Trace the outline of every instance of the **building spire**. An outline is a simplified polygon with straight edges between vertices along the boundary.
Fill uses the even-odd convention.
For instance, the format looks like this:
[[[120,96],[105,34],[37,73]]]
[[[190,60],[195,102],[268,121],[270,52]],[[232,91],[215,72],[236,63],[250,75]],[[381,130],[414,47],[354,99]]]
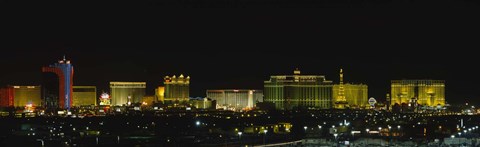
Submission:
[[[66,55],[64,53],[63,58],[64,62],[66,59]]]
[[[338,91],[338,93],[335,104],[336,104],[336,108],[340,109],[344,109],[348,103],[346,100],[344,87],[343,76],[343,69],[340,69],[339,77],[340,79]]]
[[[340,69],[340,75],[339,73],[340,79],[340,83],[343,87],[343,69]]]

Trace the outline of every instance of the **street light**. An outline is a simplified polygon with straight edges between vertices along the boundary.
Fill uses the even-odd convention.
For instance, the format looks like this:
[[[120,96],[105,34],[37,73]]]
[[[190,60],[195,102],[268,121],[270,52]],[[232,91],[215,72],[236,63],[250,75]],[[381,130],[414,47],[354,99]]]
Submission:
[[[388,126],[389,138],[390,136],[389,144],[389,146],[392,141],[392,135],[391,130],[391,126]]]
[[[335,142],[333,143],[337,144],[337,140],[336,139],[338,135],[336,132],[334,135],[333,133]]]
[[[241,138],[242,132],[238,132],[240,145],[241,145]]]
[[[266,141],[266,137],[268,130],[267,130],[262,131],[264,132],[264,138],[263,143],[265,147]]]

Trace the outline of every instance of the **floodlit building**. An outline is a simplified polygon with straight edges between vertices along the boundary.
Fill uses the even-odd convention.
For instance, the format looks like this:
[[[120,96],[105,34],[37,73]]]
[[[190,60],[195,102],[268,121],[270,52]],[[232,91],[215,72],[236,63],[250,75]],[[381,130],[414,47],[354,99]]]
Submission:
[[[352,108],[364,108],[368,106],[368,86],[363,84],[344,84],[343,77],[343,71],[344,70],[340,69],[340,80],[339,84],[335,84],[333,87],[333,92],[334,104],[335,108],[339,109]]]
[[[159,87],[155,89],[155,94],[156,100],[162,103],[164,103],[164,99],[165,87],[159,86]]]
[[[124,105],[128,105],[134,103],[141,103],[141,101],[145,94],[146,82],[110,82],[110,88],[111,92],[110,93],[111,101],[111,105],[118,106]]]
[[[363,84],[345,84],[343,85],[344,89],[344,94],[347,106],[345,107],[354,108],[364,108],[368,106],[368,86]],[[334,85],[333,88],[333,98],[338,97],[339,93],[340,86],[338,85]]]
[[[0,88],[0,106],[3,107],[7,107],[11,106],[18,107],[24,107],[28,105],[35,106],[40,106],[42,105],[41,96],[41,86],[5,86],[7,87]]]
[[[175,75],[171,77],[167,76],[164,79],[164,83],[165,87],[164,92],[164,101],[168,103],[187,103],[189,100],[189,90],[190,78],[189,76],[185,77],[184,77],[182,73],[179,77],[176,77]]]
[[[199,99],[190,99],[189,103],[190,103],[191,106],[197,109],[215,109],[215,105],[216,105],[215,103],[216,101],[206,98],[203,98]]]
[[[274,103],[276,109],[286,110],[294,108],[312,108],[327,109],[332,108],[333,86],[332,81],[326,80],[325,76],[321,75],[301,75],[300,70],[296,69],[294,72],[294,75],[280,75],[270,76],[270,81],[264,81],[264,101]]]
[[[234,109],[236,110],[247,109],[253,108],[257,102],[259,102],[263,101],[263,91],[261,90],[241,90],[228,89],[224,90],[207,90],[206,94],[207,98],[211,98],[212,100],[216,100],[217,108]]]
[[[72,106],[76,107],[83,106],[97,105],[96,86],[73,86],[73,93]]]
[[[66,60],[64,55],[63,60],[60,60],[56,63],[42,68],[43,75],[42,94],[44,105],[48,108],[55,108],[68,109],[72,106],[73,77],[74,71],[73,66],[70,62],[70,60]]]
[[[409,104],[412,100],[417,102],[418,104],[433,107],[438,105],[443,106],[445,105],[445,80],[391,80],[391,105],[400,104],[404,103]]]

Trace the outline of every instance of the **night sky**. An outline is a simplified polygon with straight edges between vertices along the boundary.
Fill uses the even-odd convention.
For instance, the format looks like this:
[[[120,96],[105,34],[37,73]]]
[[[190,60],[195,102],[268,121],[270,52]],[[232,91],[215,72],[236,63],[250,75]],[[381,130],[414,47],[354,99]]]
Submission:
[[[292,74],[294,68],[299,67],[303,74],[320,74],[337,83],[339,69],[344,68],[345,80],[352,83],[366,83],[369,87],[369,96],[382,100],[389,91],[390,79],[433,79],[446,80],[447,103],[462,103],[466,101],[480,104],[479,71],[479,55],[472,52],[479,49],[479,21],[477,4],[467,3],[444,4],[431,6],[427,4],[389,8],[389,5],[383,4],[374,9],[363,9],[361,4],[356,4],[349,8],[344,8],[342,4],[333,8],[322,8],[318,5],[294,5],[290,8],[282,8],[287,5],[251,4],[232,4],[224,7],[245,7],[247,8],[224,9],[221,4],[210,5],[202,4],[174,4],[168,5],[151,2],[126,3],[122,2],[112,3],[44,3],[39,2],[27,4],[22,3],[2,2],[1,16],[0,67],[0,85],[39,85],[41,80],[41,67],[54,63],[64,55],[73,62],[75,70],[74,81],[75,85],[96,85],[98,91],[108,91],[108,81],[147,81],[147,94],[153,94],[153,88],[163,83],[163,76],[183,74],[191,76],[191,96],[205,96],[205,89],[263,89],[263,81],[268,80],[270,75],[279,75]],[[195,6],[204,8],[173,8]]]

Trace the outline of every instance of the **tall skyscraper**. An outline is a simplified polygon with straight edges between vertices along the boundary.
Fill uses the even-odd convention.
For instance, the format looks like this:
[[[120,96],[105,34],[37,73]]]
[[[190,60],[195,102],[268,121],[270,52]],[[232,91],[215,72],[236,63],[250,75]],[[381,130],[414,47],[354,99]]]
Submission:
[[[10,86],[6,86],[8,87],[4,87],[0,88],[0,107],[13,107],[14,105],[14,88]]]
[[[20,107],[24,107],[27,105],[37,106],[41,106],[41,86],[5,86],[7,87],[0,88],[0,106],[6,107],[9,106]]]
[[[365,108],[368,104],[368,86],[363,84],[351,84],[349,83],[345,84],[343,78],[344,78],[343,69],[340,69],[339,79],[339,84],[335,84],[333,87],[333,95],[335,108],[338,109],[352,108],[356,109]]]
[[[188,76],[185,78],[182,73],[178,78],[174,75],[172,77],[166,76],[164,79],[165,90],[164,97],[164,101],[167,103],[184,103],[188,102],[189,98],[189,91],[190,77]]]
[[[321,75],[301,75],[300,70],[296,69],[294,72],[294,75],[282,75],[270,76],[270,81],[264,81],[264,102],[269,102],[274,103],[276,109],[283,109],[281,110],[296,108],[311,108],[328,109],[332,107],[332,94],[333,86],[332,81],[325,80],[325,76]]]
[[[128,105],[132,103],[141,103],[141,101],[145,94],[146,82],[110,82],[111,105],[121,106],[122,105]]]
[[[73,74],[74,72],[73,67],[69,60],[66,60],[64,55],[63,60],[60,60],[56,63],[47,67],[42,67],[42,72],[45,73],[44,76],[43,95],[46,107],[57,107],[63,109],[69,109],[72,104],[72,96]],[[46,73],[53,73],[56,75],[54,76]],[[58,81],[58,89],[54,87],[57,87],[56,81]],[[58,93],[58,97],[54,95]]]
[[[255,107],[256,102],[260,102],[263,101],[263,92],[260,90],[239,90],[228,89],[224,90],[207,90],[207,94],[206,92],[207,98],[214,100],[216,100],[217,108],[222,108],[239,110],[252,108]]]
[[[92,105],[96,106],[97,105],[96,86],[73,86],[73,93],[72,106],[76,107],[81,106],[88,106]]]
[[[404,103],[408,104],[413,101],[417,101],[418,104],[433,107],[438,105],[443,106],[445,105],[445,81],[441,80],[391,80],[391,105],[400,104]]]

